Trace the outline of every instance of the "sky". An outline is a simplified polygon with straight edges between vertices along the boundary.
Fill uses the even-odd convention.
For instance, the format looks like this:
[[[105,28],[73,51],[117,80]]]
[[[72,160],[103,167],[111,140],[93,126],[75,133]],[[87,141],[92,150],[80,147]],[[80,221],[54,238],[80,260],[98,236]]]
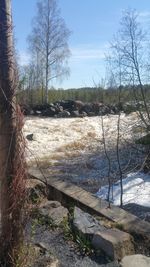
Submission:
[[[53,85],[57,88],[76,88],[88,86],[93,86],[96,84],[100,83],[102,78],[105,78],[105,56],[108,52],[109,44],[119,27],[119,22],[121,17],[122,11],[129,8],[136,9],[140,16],[141,22],[150,26],[150,0],[73,0],[58,0],[58,5],[61,10],[61,15],[64,19],[68,28],[71,32],[69,43],[69,45],[71,52],[71,56],[69,60],[70,74],[69,78],[62,81],[62,83],[57,82],[53,82]],[[37,0],[12,0],[14,30],[16,41],[17,50],[20,56],[19,63],[23,65],[27,64],[29,60],[29,54],[27,42],[27,36],[31,33],[32,25],[32,20],[36,13],[36,6]]]

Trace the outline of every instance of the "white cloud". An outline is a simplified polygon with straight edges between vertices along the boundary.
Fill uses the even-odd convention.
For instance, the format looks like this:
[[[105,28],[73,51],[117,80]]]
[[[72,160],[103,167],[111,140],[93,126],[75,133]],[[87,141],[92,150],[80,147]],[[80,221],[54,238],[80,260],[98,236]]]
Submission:
[[[99,59],[103,59],[105,58],[105,54],[107,50],[107,45],[99,46],[99,47],[94,45],[84,44],[86,45],[76,46],[78,47],[73,47],[71,48],[72,58],[74,60],[88,60],[95,59],[93,60]]]
[[[150,21],[150,11],[143,11],[139,13],[139,21],[143,23],[148,23],[146,22]]]
[[[147,17],[150,17],[150,11],[142,11],[144,12],[140,12],[139,15],[141,17],[145,17],[143,18]]]
[[[19,63],[22,67],[23,66],[28,64],[30,60],[30,56],[27,52],[23,51],[22,50],[19,54]]]

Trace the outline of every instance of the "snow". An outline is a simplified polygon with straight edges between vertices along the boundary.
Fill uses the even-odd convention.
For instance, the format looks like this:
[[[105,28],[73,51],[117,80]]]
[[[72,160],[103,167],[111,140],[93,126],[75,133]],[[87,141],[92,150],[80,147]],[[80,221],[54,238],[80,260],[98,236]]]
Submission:
[[[123,179],[123,205],[136,203],[134,204],[136,204],[147,207],[150,207],[150,175],[147,175],[141,172],[138,172],[134,173],[129,173],[125,179]],[[118,206],[120,205],[120,191],[121,193],[120,186],[120,182],[117,182],[111,187],[110,200],[112,203]],[[103,186],[97,193],[96,195],[101,198],[103,199],[107,199],[108,197],[108,186]]]

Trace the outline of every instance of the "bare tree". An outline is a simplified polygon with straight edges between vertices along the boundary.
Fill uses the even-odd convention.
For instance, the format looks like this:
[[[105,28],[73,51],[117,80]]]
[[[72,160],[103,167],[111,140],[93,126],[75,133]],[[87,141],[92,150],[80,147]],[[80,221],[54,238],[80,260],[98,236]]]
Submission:
[[[121,25],[120,29],[115,37],[112,45],[113,53],[116,51],[115,56],[118,52],[121,59],[120,63],[122,70],[123,75],[122,79],[124,84],[130,85],[132,87],[136,103],[138,105],[141,99],[144,107],[144,111],[138,108],[138,112],[141,119],[145,125],[146,128],[149,132],[150,124],[150,114],[148,104],[146,100],[146,95],[144,87],[144,83],[146,80],[148,75],[147,70],[147,65],[146,63],[148,55],[146,47],[146,34],[143,30],[139,22],[137,12],[134,10],[127,10],[123,15],[120,25]],[[138,85],[138,91],[136,89]]]
[[[57,5],[57,0],[44,0],[37,3],[37,15],[34,19],[32,32],[28,39],[29,43],[30,50],[32,51],[32,58],[36,58],[36,63],[40,64],[41,72],[44,78],[45,94],[45,102],[48,103],[48,89],[50,80],[69,74],[69,70],[67,66],[67,60],[70,54],[68,46],[68,40],[70,33],[66,26],[64,21],[61,17],[60,12]],[[37,59],[37,54],[38,56],[38,62]]]
[[[150,115],[149,106],[146,97],[146,93],[144,87],[144,83],[148,76],[147,69],[146,56],[148,56],[148,52],[146,49],[146,35],[143,31],[138,20],[138,16],[135,10],[128,10],[125,11],[121,20],[120,30],[118,32],[115,36],[113,41],[111,45],[111,52],[107,60],[109,64],[111,76],[115,79],[116,86],[118,93],[118,106],[122,105],[121,104],[121,97],[122,85],[127,85],[131,87],[132,91],[137,107],[137,112],[142,122],[145,126],[145,128],[148,132],[150,129]],[[120,131],[121,115],[119,110],[117,125],[116,151],[117,160],[120,183],[121,194],[120,195],[120,205],[123,206],[123,174],[120,157]],[[142,103],[142,110],[140,107],[140,100]]]
[[[0,210],[1,214],[0,241],[1,252],[0,253],[0,262],[1,266],[15,266],[18,254],[18,250],[22,241],[22,211],[24,200],[25,189],[24,182],[25,175],[24,154],[24,149],[22,141],[21,127],[22,125],[19,108],[16,104],[15,93],[17,84],[16,81],[16,73],[14,55],[11,12],[11,0],[0,0]]]

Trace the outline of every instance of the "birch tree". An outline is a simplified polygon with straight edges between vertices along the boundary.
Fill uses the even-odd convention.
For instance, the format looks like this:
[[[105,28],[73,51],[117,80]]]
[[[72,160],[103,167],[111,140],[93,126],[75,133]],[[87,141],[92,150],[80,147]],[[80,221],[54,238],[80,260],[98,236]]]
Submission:
[[[68,39],[71,32],[68,30],[64,21],[61,17],[60,11],[57,5],[57,0],[40,0],[37,4],[37,16],[34,18],[32,31],[28,39],[30,51],[32,51],[32,59],[36,58],[36,64],[39,62],[41,70],[42,77],[44,77],[45,97],[45,102],[48,103],[48,92],[49,82],[53,79],[62,77],[69,74],[69,70],[67,66],[67,61],[70,54],[68,43]],[[37,59],[38,54],[38,60]]]

